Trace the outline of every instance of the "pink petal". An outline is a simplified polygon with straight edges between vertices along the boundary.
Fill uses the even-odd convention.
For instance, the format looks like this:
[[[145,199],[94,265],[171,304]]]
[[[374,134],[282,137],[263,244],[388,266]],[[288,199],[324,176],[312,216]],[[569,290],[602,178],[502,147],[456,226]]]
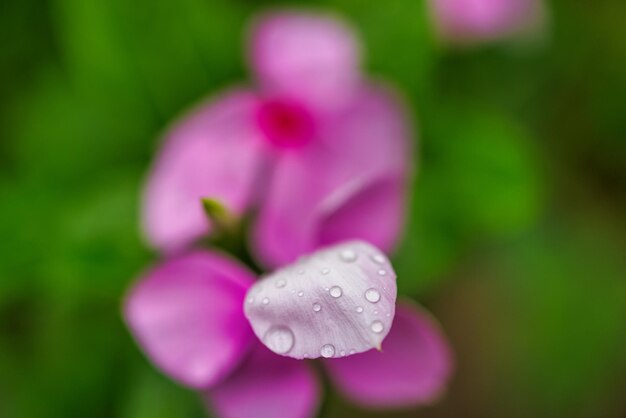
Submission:
[[[326,245],[341,241],[348,237],[353,237],[374,243],[388,251],[392,248],[401,230],[406,191],[402,176],[393,176],[389,178],[377,179],[337,199],[329,198],[321,205],[324,209],[319,223],[317,240],[322,245]]]
[[[345,24],[337,19],[322,15],[293,12],[282,12],[268,15],[257,22],[251,34],[251,63],[265,89],[271,94],[294,97],[320,109],[335,108],[343,104],[350,96],[359,78],[360,55],[358,42],[350,28]]]
[[[442,37],[452,41],[467,42],[502,38],[507,36],[533,27],[541,19],[541,3],[537,0],[431,0],[431,7],[435,22]]]
[[[314,416],[319,405],[320,395],[320,389],[315,375],[306,363],[276,355],[261,345],[257,345],[241,368],[225,381],[208,392],[207,399],[210,406],[220,418],[304,418]]]
[[[154,364],[180,383],[195,388],[205,388],[217,382],[237,365],[249,346],[252,335],[241,308],[246,290],[253,280],[253,274],[224,256],[208,252],[196,252],[163,263],[145,275],[131,291],[126,301],[125,317],[129,327],[140,345]]]
[[[256,123],[257,99],[249,93],[238,91],[222,96],[218,101],[202,104],[174,126],[166,136],[164,145],[148,179],[143,202],[144,228],[151,243],[156,247],[166,251],[178,250],[209,231],[209,223],[199,200],[204,197],[218,200],[235,214],[241,214],[251,204],[255,184],[264,158],[265,141],[260,136]]]
[[[295,358],[339,357],[362,352],[379,347],[389,331],[394,316],[396,295],[396,276],[388,261],[379,250],[362,241],[351,241],[321,250],[264,278],[249,289],[245,306],[245,314],[258,338],[269,348],[278,354]]]
[[[390,332],[383,344],[381,352],[373,351],[343,359],[334,359],[325,363],[333,381],[343,393],[355,402],[368,407],[403,407],[434,402],[442,393],[452,368],[451,353],[438,325],[429,314],[413,304],[398,304],[397,314]]]
[[[301,255],[311,252],[322,245],[349,239],[364,239],[386,251],[390,250],[397,239],[402,224],[406,186],[410,171],[411,145],[410,129],[401,107],[393,97],[378,89],[363,90],[347,110],[336,114],[324,127],[321,137],[296,153],[286,153],[278,160],[268,193],[260,211],[253,238],[253,249],[262,262],[271,266],[279,266],[292,261]]]

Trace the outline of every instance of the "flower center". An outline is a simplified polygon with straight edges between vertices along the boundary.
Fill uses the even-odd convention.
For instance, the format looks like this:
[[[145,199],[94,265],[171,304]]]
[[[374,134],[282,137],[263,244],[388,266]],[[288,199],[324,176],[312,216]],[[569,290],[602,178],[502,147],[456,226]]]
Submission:
[[[305,145],[313,138],[314,132],[314,121],[310,111],[300,104],[294,101],[282,99],[270,99],[260,105],[257,116],[260,129],[271,143],[278,148],[297,148]]]

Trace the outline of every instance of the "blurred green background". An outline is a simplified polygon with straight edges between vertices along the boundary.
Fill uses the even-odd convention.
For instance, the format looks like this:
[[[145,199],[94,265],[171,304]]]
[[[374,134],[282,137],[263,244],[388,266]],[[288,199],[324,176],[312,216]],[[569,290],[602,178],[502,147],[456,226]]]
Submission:
[[[423,0],[330,0],[300,3],[341,13],[359,29],[367,48],[367,72],[396,84],[412,105],[420,134],[420,170],[414,189],[411,216],[403,243],[395,257],[401,291],[424,303],[441,320],[456,353],[457,370],[445,398],[435,406],[389,414],[360,411],[330,392],[323,416],[472,417],[626,417],[626,25],[624,0],[551,1],[546,33],[535,40],[504,42],[471,49],[452,50],[436,42]],[[175,385],[148,365],[121,322],[120,299],[132,279],[156,257],[142,242],[138,232],[138,197],[145,171],[156,149],[158,134],[176,114],[205,95],[251,78],[243,59],[244,32],[249,18],[262,9],[286,3],[236,0],[2,0],[0,8],[0,418],[105,417],[143,418],[202,417],[204,409],[195,394]]]

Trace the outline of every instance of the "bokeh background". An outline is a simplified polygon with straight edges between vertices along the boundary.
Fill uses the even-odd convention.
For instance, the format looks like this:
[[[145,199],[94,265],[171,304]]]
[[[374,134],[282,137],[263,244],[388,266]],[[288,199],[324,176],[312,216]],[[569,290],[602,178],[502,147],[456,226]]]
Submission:
[[[422,301],[441,320],[456,354],[457,369],[446,396],[435,406],[393,414],[357,410],[331,391],[321,413],[326,417],[366,416],[427,417],[626,417],[626,25],[624,0],[549,1],[546,30],[531,38],[453,50],[437,41],[423,0],[331,0],[301,3],[342,14],[360,31],[367,49],[366,67],[370,75],[392,81],[411,104],[419,130],[419,171],[404,241],[394,258],[401,292]],[[198,396],[174,384],[150,366],[121,322],[120,300],[131,280],[157,256],[143,244],[138,229],[138,199],[142,181],[163,127],[190,104],[231,84],[250,80],[243,57],[244,32],[249,19],[260,10],[285,4],[247,0],[3,0],[0,11],[0,418],[76,417],[167,418],[205,416]]]

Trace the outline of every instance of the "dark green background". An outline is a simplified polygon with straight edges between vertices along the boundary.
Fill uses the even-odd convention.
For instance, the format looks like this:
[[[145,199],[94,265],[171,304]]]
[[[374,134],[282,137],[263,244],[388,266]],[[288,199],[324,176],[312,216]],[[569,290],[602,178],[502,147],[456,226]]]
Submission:
[[[546,32],[538,38],[454,51],[436,43],[423,0],[330,0],[306,3],[345,15],[361,33],[367,49],[366,71],[395,84],[412,104],[419,133],[419,175],[415,184],[409,226],[395,259],[401,292],[411,295],[434,311],[448,333],[456,355],[457,370],[444,400],[434,407],[393,415],[400,417],[626,417],[626,193],[626,4],[623,0],[551,1]],[[131,280],[156,257],[141,241],[138,231],[138,198],[144,174],[156,150],[157,135],[176,114],[200,98],[251,77],[243,62],[244,33],[249,17],[275,3],[248,0],[4,0],[0,10],[0,418],[81,417],[167,418],[203,416],[202,407],[196,395],[171,383],[148,364],[121,323],[120,301]],[[331,392],[323,411],[327,417],[367,416]]]

